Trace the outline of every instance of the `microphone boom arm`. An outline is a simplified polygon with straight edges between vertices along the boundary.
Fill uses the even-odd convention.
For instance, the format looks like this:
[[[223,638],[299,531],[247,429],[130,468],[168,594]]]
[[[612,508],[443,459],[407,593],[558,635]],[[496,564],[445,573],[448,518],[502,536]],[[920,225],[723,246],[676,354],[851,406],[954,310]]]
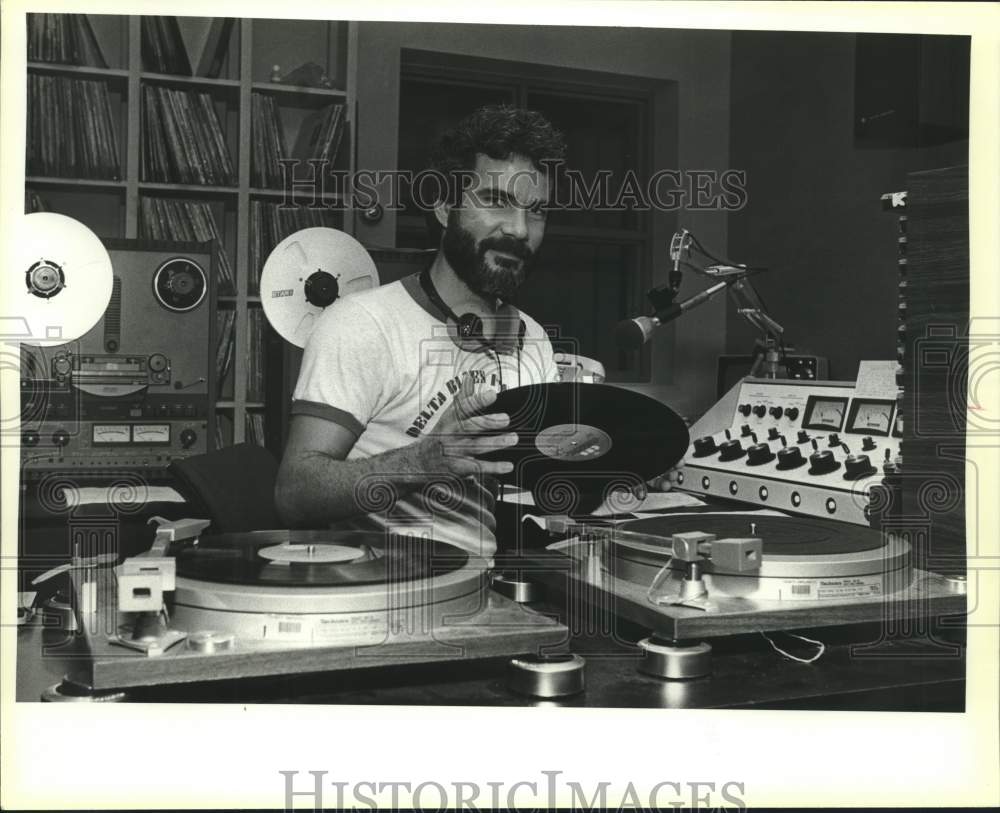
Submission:
[[[729,292],[737,305],[738,313],[753,326],[764,333],[766,337],[780,338],[784,332],[784,327],[768,315],[753,285],[745,276],[736,278]]]

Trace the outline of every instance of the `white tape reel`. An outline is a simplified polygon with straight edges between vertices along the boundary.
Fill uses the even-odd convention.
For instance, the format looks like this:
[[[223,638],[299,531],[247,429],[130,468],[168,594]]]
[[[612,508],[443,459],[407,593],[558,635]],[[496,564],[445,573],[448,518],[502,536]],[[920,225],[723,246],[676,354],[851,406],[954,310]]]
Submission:
[[[281,241],[270,254],[263,268],[260,285],[262,306],[268,321],[285,340],[302,348],[315,326],[317,317],[339,297],[380,285],[375,262],[363,246],[351,236],[331,228],[313,227],[300,230]]]
[[[8,312],[27,321],[31,337],[23,342],[35,345],[58,345],[74,340],[90,331],[107,309],[112,294],[113,274],[110,256],[99,238],[88,228],[70,217],[48,212],[26,214],[16,242],[13,272],[21,278],[10,287],[18,292],[8,304]]]

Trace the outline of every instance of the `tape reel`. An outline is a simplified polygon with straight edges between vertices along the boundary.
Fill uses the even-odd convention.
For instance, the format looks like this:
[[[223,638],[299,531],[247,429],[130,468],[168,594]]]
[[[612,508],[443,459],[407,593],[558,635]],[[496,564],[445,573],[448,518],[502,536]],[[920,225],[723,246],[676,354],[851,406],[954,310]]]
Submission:
[[[262,306],[267,319],[275,330],[288,342],[302,348],[315,326],[317,317],[338,298],[380,285],[375,264],[368,252],[357,240],[343,232],[327,227],[312,227],[298,231],[281,241],[269,255],[262,272],[260,287]]]
[[[9,313],[27,320],[30,336],[23,343],[44,346],[63,344],[76,339],[88,332],[104,314],[110,301],[113,285],[113,271],[110,256],[99,238],[88,228],[70,217],[49,212],[25,214],[15,248],[14,273],[22,278],[11,287],[22,292],[9,303]]]

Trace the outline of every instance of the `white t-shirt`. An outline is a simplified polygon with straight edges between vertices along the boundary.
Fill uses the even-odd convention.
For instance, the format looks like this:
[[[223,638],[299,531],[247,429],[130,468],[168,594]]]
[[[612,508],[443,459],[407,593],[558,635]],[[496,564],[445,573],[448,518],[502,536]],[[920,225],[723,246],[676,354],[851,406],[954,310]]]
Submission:
[[[322,313],[306,346],[291,412],[335,421],[357,437],[347,459],[365,458],[409,445],[428,432],[451,405],[466,376],[473,375],[477,388],[507,389],[518,386],[559,380],[550,340],[540,324],[523,313],[523,342],[512,342],[508,353],[483,348],[471,353],[458,347],[448,335],[447,327],[415,276],[340,299]],[[488,558],[495,552],[495,481],[443,474],[421,489],[401,495],[393,494],[383,476],[356,483],[356,501],[361,515],[332,527],[426,535]]]

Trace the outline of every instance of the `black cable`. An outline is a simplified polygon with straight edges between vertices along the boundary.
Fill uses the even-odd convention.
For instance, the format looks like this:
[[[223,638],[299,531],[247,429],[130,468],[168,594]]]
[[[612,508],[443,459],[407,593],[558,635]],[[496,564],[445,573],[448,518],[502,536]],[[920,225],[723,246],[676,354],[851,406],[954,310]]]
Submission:
[[[686,261],[682,260],[678,262],[689,270],[702,276],[717,280],[726,278],[730,276],[725,274],[713,274],[694,264]],[[746,269],[739,278],[743,279],[761,274],[766,272],[767,268],[754,268]]]
[[[726,259],[720,258],[712,254],[704,247],[693,233],[687,232],[692,242],[702,254],[717,263],[724,265],[730,265],[751,272],[759,273],[767,270],[766,267],[756,267],[741,263],[737,263]]]
[[[504,387],[502,365],[500,358],[500,352],[494,347],[486,347],[487,354],[492,356],[497,365],[500,390],[502,391]],[[521,355],[522,349],[520,343],[516,350],[517,364],[518,387],[522,386]]]

